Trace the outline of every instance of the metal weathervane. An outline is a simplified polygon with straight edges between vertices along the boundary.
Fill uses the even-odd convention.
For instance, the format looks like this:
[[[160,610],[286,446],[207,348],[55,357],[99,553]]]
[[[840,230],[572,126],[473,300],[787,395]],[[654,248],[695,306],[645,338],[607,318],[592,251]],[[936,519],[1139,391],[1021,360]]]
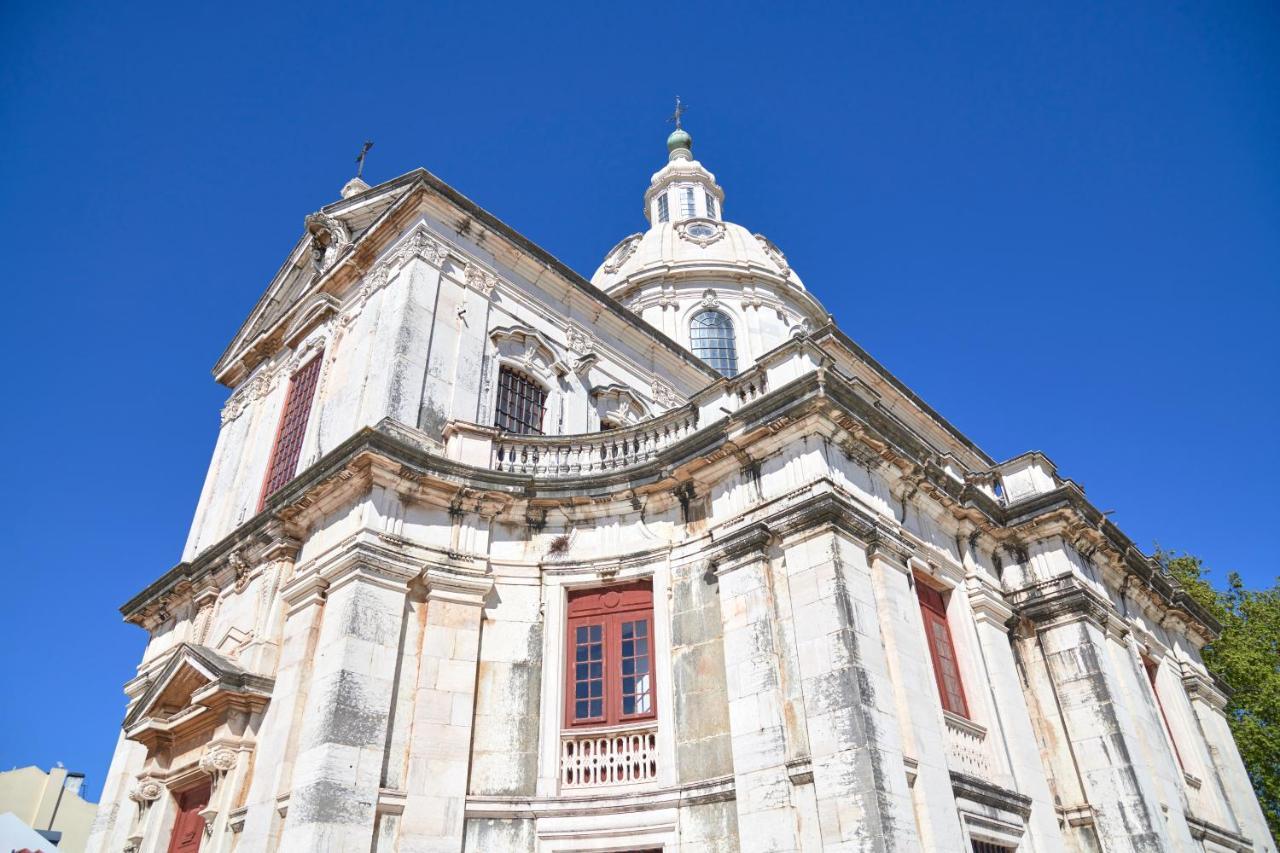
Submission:
[[[358,166],[356,178],[361,178],[367,154],[374,144],[372,141],[365,141],[356,159]]]

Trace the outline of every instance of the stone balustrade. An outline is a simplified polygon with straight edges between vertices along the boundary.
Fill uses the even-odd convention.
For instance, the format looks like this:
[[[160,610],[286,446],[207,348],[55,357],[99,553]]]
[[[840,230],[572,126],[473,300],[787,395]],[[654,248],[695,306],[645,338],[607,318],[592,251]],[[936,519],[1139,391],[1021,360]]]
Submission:
[[[657,728],[655,723],[647,723],[640,726],[633,725],[580,732],[566,732],[562,734],[560,756],[560,780],[562,788],[588,788],[634,784],[656,780],[658,768]]]
[[[991,780],[992,772],[986,741],[986,729],[953,713],[944,712],[948,752],[948,765],[950,770],[987,781]]]
[[[492,441],[491,467],[495,470],[539,477],[572,477],[633,467],[652,460],[664,448],[692,434],[698,427],[697,407],[686,405],[632,426],[604,432],[559,436],[530,436],[501,433],[495,435]]]

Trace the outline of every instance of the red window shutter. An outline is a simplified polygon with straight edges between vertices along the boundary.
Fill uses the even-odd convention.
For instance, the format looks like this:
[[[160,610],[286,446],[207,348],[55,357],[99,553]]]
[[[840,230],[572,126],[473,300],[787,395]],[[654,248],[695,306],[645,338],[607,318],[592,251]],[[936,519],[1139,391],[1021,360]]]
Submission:
[[[936,680],[944,709],[968,719],[968,710],[958,663],[946,616],[945,601],[941,593],[917,580],[916,585],[926,636]]]
[[[656,713],[653,668],[653,606],[652,587],[647,583],[634,583],[609,588],[571,593],[569,598],[566,647],[565,726],[570,727],[612,725],[655,718]]]
[[[272,451],[267,475],[260,504],[290,481],[295,475],[323,357],[323,351],[296,372],[291,379],[282,416]]]

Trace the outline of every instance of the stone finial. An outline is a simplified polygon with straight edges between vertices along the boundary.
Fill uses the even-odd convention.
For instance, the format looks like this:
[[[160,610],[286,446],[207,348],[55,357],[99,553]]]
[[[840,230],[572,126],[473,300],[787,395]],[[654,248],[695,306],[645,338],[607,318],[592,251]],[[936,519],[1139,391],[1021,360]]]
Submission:
[[[341,189],[341,198],[347,199],[352,197],[369,189],[369,185],[359,177],[355,177],[348,181]]]

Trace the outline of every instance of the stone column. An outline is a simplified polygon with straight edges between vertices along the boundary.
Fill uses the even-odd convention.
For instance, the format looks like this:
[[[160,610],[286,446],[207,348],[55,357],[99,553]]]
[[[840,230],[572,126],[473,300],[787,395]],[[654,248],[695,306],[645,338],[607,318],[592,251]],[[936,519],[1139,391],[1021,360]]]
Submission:
[[[1076,769],[1088,804],[1092,809],[1096,836],[1104,853],[1145,853],[1150,850],[1178,850],[1172,841],[1155,792],[1145,772],[1139,772],[1140,751],[1133,724],[1126,714],[1121,684],[1112,669],[1107,644],[1107,625],[1119,626],[1110,604],[1069,573],[1019,590],[1012,598],[1015,611],[1034,626],[1038,660],[1032,663],[1043,667],[1054,697],[1066,741],[1055,748],[1067,750]]]
[[[293,771],[280,850],[296,853],[317,853],[371,849],[403,621],[408,582],[418,573],[394,552],[364,541],[355,543],[314,571],[328,583],[327,598],[311,667],[311,682],[303,706],[298,752]]]
[[[409,745],[403,811],[400,817],[397,853],[455,853],[462,849],[472,727],[483,603],[492,583],[488,578],[447,566],[429,567],[425,576],[427,596]]]

